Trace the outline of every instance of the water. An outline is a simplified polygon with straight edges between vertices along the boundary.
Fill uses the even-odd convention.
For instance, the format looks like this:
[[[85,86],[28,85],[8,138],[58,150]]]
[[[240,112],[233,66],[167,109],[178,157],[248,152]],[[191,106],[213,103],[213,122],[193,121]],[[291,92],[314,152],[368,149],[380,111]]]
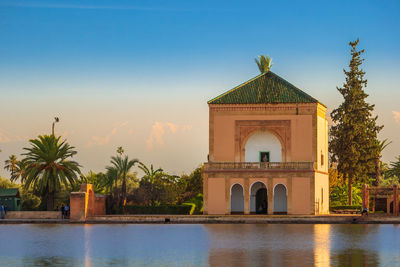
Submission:
[[[396,225],[247,225],[234,224],[194,225],[94,225],[27,224],[23,225],[0,225],[0,266],[219,266],[375,266],[400,266],[400,226]]]

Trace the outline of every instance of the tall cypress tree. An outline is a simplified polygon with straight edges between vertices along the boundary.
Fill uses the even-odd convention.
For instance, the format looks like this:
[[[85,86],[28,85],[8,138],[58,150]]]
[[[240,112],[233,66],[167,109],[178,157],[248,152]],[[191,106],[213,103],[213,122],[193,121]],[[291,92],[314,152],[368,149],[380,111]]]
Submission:
[[[343,103],[336,109],[332,111],[331,116],[334,124],[330,131],[331,139],[329,143],[329,149],[332,161],[337,163],[337,169],[348,182],[349,194],[349,205],[352,205],[352,184],[356,182],[367,182],[370,175],[375,172],[376,164],[376,160],[380,155],[379,143],[377,139],[377,134],[383,127],[376,124],[377,116],[373,117],[372,112],[375,106],[366,102],[367,95],[364,90],[367,85],[367,80],[364,79],[365,72],[360,67],[364,59],[360,58],[364,50],[357,51],[358,38],[357,41],[349,43],[351,47],[351,58],[348,71],[344,70],[346,78],[343,86],[337,89],[342,95],[344,99]]]

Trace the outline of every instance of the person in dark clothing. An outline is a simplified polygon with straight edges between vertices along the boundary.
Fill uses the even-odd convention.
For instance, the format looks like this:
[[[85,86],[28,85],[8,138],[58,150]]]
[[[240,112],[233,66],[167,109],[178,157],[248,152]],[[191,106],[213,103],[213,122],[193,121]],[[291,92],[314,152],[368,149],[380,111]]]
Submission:
[[[368,210],[365,206],[362,210],[362,211],[361,215],[363,216],[365,216],[363,215],[368,216]]]
[[[69,216],[69,206],[67,205],[66,204],[64,208],[65,212],[65,218],[68,218]]]
[[[62,219],[66,218],[65,217],[65,208],[63,203],[60,210],[61,210]]]
[[[1,219],[4,219],[5,215],[4,214],[4,205],[3,203],[0,207]]]
[[[4,206],[4,211],[5,215],[7,215],[8,209],[8,207],[6,203]]]

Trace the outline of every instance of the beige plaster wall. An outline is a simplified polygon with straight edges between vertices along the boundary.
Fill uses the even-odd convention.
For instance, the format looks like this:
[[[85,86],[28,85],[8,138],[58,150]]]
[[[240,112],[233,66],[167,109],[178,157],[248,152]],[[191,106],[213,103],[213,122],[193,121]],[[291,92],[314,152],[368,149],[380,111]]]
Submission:
[[[329,169],[328,162],[328,123],[325,117],[325,110],[327,109],[322,106],[318,106],[317,127],[317,162],[318,170],[324,172],[328,172],[328,167]],[[323,155],[323,163],[320,161],[322,160],[321,155]]]
[[[311,197],[310,186],[311,179],[310,178],[298,177],[292,179],[292,186],[296,189],[292,191],[292,214],[311,214],[312,212],[310,208],[312,204],[310,201]]]
[[[315,203],[318,203],[318,208],[319,214],[329,214],[329,175],[324,173],[315,173]]]
[[[312,115],[245,115],[231,114],[224,112],[212,112],[213,119],[210,123],[213,130],[209,133],[214,136],[210,139],[210,148],[214,148],[210,152],[210,160],[219,162],[224,161],[235,161],[235,121],[242,120],[264,120],[268,121],[281,120],[290,120],[291,138],[291,150],[290,161],[313,161],[312,154]]]
[[[225,214],[226,205],[225,198],[225,179],[223,178],[211,178],[213,179],[208,179],[208,211],[207,209],[208,214]]]

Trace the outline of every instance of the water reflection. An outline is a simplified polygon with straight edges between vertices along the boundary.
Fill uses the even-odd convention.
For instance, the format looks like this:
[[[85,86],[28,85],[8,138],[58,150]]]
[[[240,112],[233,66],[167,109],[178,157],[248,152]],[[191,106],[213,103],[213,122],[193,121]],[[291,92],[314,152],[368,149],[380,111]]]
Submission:
[[[90,234],[92,226],[92,225],[87,224],[85,225],[84,226],[84,230],[85,248],[85,267],[91,267],[90,254],[90,245],[91,243]]]
[[[314,263],[312,245],[312,228],[308,225],[298,225],[296,228],[291,225],[205,225],[210,234],[209,266],[220,266],[224,262],[229,266],[312,266]]]
[[[0,266],[11,266],[208,266],[355,266],[395,266],[400,260],[400,228],[392,225],[219,225],[214,225],[0,225]]]
[[[314,226],[314,256],[315,266],[320,267],[329,267],[330,265],[330,253],[331,231],[331,225],[327,224],[317,224],[315,225]]]

